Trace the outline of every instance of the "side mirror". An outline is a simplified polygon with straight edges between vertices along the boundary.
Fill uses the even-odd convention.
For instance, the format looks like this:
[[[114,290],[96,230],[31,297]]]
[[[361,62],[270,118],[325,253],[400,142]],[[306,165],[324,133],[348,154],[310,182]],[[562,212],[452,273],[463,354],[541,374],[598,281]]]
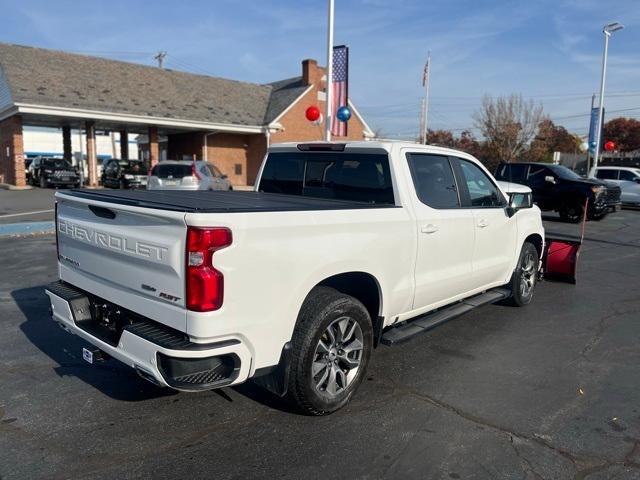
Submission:
[[[509,194],[509,203],[506,208],[506,212],[509,217],[512,217],[518,211],[522,209],[530,208],[533,206],[532,197],[531,193],[524,193],[514,192]]]
[[[228,175],[224,174],[222,174],[220,178],[223,179],[227,179],[228,177]]]
[[[637,183],[640,183],[640,177],[635,177],[634,181]]]
[[[554,176],[550,175],[546,176],[545,177],[545,182],[551,183],[552,184],[556,184],[556,180]]]

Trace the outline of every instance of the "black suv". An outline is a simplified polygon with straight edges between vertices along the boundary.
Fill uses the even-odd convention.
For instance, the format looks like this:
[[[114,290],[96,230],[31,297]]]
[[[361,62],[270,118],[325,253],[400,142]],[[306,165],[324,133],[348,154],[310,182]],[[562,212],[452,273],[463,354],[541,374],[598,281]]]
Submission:
[[[578,223],[583,217],[585,201],[589,199],[587,217],[596,220],[604,218],[609,211],[619,209],[620,203],[620,188],[615,185],[606,183],[600,180],[582,177],[566,167],[553,164],[527,163],[503,163],[498,166],[495,176],[498,180],[527,185],[532,189],[533,201],[544,211],[557,211],[564,222]]]
[[[43,157],[36,157],[29,166],[27,176],[32,185],[44,188],[50,186],[61,187],[59,186],[76,187],[80,187],[80,180],[77,169],[67,161],[61,158]]]
[[[113,159],[105,162],[102,175],[102,185],[106,187],[126,189],[127,188],[146,188],[148,171],[144,162],[137,160],[123,160]]]

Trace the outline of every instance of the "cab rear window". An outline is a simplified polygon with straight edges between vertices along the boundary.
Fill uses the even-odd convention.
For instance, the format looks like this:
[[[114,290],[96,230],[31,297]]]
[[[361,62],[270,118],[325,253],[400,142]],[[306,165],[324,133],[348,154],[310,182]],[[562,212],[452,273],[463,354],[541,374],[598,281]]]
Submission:
[[[367,154],[332,152],[276,152],[269,154],[264,167],[259,187],[259,191],[292,195],[353,201],[380,204],[395,204],[388,157],[386,154]]]

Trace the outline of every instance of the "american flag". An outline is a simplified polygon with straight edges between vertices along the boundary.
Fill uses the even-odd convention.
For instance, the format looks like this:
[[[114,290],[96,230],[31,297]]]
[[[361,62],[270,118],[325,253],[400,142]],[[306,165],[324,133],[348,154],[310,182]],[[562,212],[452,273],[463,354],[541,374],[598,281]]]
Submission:
[[[343,106],[348,106],[348,46],[334,46],[333,51],[332,91],[332,115],[331,134],[334,136],[347,136],[347,122],[340,121],[336,118],[336,114],[339,108]]]
[[[430,55],[426,62],[424,68],[422,81],[422,85],[425,86],[428,80],[429,72],[429,67]]]

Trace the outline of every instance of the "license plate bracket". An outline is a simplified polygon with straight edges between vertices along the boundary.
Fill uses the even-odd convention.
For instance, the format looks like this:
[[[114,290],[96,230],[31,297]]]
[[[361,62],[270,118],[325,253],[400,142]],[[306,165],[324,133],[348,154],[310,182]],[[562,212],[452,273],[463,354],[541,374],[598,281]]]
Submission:
[[[90,364],[93,364],[94,360],[92,351],[88,349],[83,347],[82,350],[82,355],[84,360]]]

